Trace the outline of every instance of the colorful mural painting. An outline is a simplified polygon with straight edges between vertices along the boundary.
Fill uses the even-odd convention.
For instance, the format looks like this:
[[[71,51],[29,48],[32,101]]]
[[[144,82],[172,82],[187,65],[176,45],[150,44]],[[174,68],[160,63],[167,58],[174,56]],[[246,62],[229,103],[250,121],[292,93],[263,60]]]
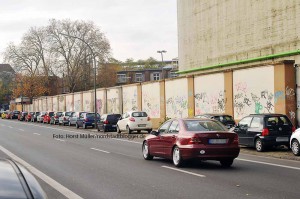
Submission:
[[[156,83],[142,85],[142,110],[148,113],[148,115],[152,118],[159,118],[160,116],[160,86],[159,82],[154,82]]]

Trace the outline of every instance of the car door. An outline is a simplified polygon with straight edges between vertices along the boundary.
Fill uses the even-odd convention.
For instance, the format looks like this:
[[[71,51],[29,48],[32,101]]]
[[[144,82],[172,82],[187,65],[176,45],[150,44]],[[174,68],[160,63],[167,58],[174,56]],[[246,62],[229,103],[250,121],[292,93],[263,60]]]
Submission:
[[[123,114],[122,118],[118,121],[118,125],[120,130],[126,130],[126,125],[129,118],[129,114],[127,112]]]
[[[263,121],[261,117],[253,117],[252,121],[251,122],[250,126],[247,131],[246,134],[245,139],[246,145],[253,146],[254,146],[254,138],[255,138],[257,134],[261,134],[261,133],[263,129]]]
[[[168,157],[171,157],[172,155],[172,149],[177,138],[179,131],[179,121],[177,120],[173,120],[169,127],[168,132],[163,135],[163,139],[164,155]]]
[[[169,127],[172,121],[168,121],[161,125],[161,126],[158,130],[158,136],[155,136],[157,137],[151,139],[151,143],[149,143],[151,149],[150,149],[152,154],[163,157],[165,156],[165,149],[164,151],[165,145],[165,134],[169,133],[168,132]]]
[[[251,123],[252,118],[254,117],[251,116],[249,116],[244,118],[239,122],[237,127],[235,127],[234,132],[236,132],[238,134],[239,138],[239,143],[243,145],[247,145],[247,132],[249,127]]]

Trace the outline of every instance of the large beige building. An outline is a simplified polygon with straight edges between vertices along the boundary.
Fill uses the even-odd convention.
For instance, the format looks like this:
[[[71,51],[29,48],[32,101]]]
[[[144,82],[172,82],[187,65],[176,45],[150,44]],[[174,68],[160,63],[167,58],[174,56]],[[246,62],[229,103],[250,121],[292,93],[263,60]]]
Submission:
[[[285,53],[287,55],[275,60],[284,60],[288,59],[297,60],[297,54],[299,54],[300,44],[300,1],[294,0],[195,0],[178,0],[178,27],[179,49],[179,63],[180,71],[215,65],[241,61],[256,58]]]
[[[227,101],[232,108],[235,117],[241,112],[245,115],[252,113],[286,113],[294,122],[299,121],[299,115],[297,108],[300,104],[297,99],[296,92],[300,77],[298,74],[299,69],[294,66],[300,65],[300,1],[294,0],[178,0],[178,28],[179,50],[179,73],[182,75],[205,75],[209,73],[221,73],[224,75],[226,84],[232,88],[232,94],[228,94],[228,89],[223,91],[227,92]],[[266,91],[269,97],[265,98]],[[248,108],[250,103],[253,108]],[[216,85],[211,84],[212,88]]]

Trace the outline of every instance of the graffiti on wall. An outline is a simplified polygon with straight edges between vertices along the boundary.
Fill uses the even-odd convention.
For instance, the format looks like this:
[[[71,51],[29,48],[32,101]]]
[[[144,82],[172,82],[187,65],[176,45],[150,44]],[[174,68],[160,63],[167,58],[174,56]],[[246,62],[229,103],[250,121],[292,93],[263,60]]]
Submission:
[[[176,115],[180,117],[181,118],[185,117],[184,113],[188,108],[188,100],[186,96],[172,96],[174,97],[169,97],[166,101],[166,108],[168,115]]]
[[[97,99],[96,106],[97,108],[97,112],[101,114],[102,114],[103,108],[103,103],[101,99]]]
[[[127,89],[125,90],[124,88],[123,93],[123,110],[124,112],[129,111],[133,111],[138,110],[137,103],[137,88],[135,87],[136,88],[131,88],[132,90]],[[132,91],[133,89],[133,93]]]
[[[274,104],[275,98],[273,92],[266,90],[268,89],[264,89],[253,91],[255,90],[250,90],[246,82],[238,82],[238,83],[234,85],[234,95],[233,99],[234,109],[236,116],[241,117],[245,116],[246,114],[253,113],[259,114],[262,113],[272,113],[276,110],[274,108]],[[280,99],[280,93],[275,94],[277,95],[276,102]]]
[[[81,100],[77,100],[79,99],[75,100],[74,101],[74,111],[81,111]]]
[[[205,113],[224,113],[225,111],[226,100],[225,95],[226,90],[221,90],[218,92],[211,92],[213,93],[203,92],[197,93],[194,95],[195,101],[195,114],[197,115]]]
[[[120,99],[116,98],[109,98],[111,99],[107,99],[107,113],[119,113],[119,107],[118,100]]]
[[[144,92],[142,96],[143,102],[143,111],[147,112],[148,113],[150,117],[155,118],[159,118],[160,116],[160,100],[154,97],[148,93]]]

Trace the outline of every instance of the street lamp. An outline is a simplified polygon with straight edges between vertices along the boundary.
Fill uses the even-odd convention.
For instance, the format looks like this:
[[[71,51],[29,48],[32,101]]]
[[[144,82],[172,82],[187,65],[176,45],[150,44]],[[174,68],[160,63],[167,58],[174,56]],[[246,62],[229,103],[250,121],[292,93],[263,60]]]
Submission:
[[[23,112],[23,81],[22,80],[20,81],[21,87],[21,112]]]
[[[164,79],[163,70],[163,61],[164,63],[163,58],[163,53],[166,53],[168,51],[162,50],[160,51],[158,51],[156,52],[161,54],[162,62],[162,67],[161,65],[162,69],[161,67],[162,71],[162,79]]]
[[[97,128],[97,103],[96,86],[96,57],[92,48],[86,41],[79,37],[67,34],[61,33],[57,33],[68,37],[69,37],[73,38],[78,39],[88,46],[91,51],[93,58],[94,74],[94,104],[95,120],[95,128]]]

